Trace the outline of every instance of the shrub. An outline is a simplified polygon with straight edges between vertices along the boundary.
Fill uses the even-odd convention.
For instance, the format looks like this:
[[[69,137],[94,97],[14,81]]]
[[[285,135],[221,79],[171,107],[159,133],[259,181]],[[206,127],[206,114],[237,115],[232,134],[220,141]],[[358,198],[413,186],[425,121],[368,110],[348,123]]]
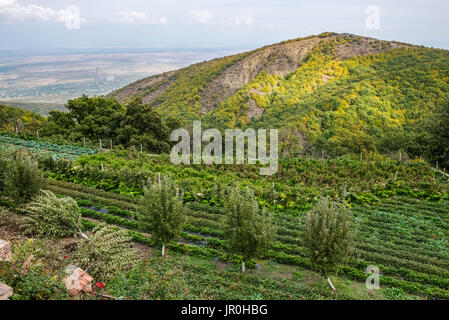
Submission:
[[[26,232],[42,238],[61,238],[73,235],[79,230],[81,214],[78,206],[75,200],[69,197],[65,198],[57,198],[51,191],[45,190],[41,190],[41,193],[30,203],[22,210],[27,214],[26,228]]]
[[[142,204],[139,211],[141,215],[140,222],[143,229],[151,233],[154,243],[158,244],[162,244],[162,255],[164,255],[165,244],[180,236],[182,229],[182,225],[184,221],[183,193],[180,189],[170,177],[162,177],[160,183],[152,183],[149,187],[145,189],[144,199],[142,200]]]
[[[351,211],[342,203],[332,201],[328,198],[322,198],[312,210],[306,215],[305,222],[304,239],[313,268],[325,276],[330,272],[334,271],[339,264],[343,262],[346,257],[349,256],[353,249],[353,241],[354,237],[352,217]]]
[[[0,195],[5,189],[5,183],[8,161],[4,159],[0,159]]]
[[[33,198],[45,184],[45,182],[38,168],[37,162],[26,156],[18,154],[8,166],[8,169],[6,175],[5,185],[7,192],[16,202],[23,203],[27,202]]]
[[[136,249],[132,248],[131,243],[132,239],[126,230],[121,229],[105,225],[100,225],[93,229],[89,239],[83,239],[79,244],[77,250],[70,259],[71,262],[85,270],[99,281],[106,281],[110,279],[119,272],[125,272],[135,266],[139,261]]]
[[[253,191],[248,188],[241,189],[238,187],[229,191],[225,196],[224,204],[226,213],[225,222],[225,237],[227,238],[229,248],[232,252],[243,256],[242,267],[242,271],[245,271],[245,262],[269,247],[274,232],[273,225],[270,220],[265,209],[260,209],[256,198]]]

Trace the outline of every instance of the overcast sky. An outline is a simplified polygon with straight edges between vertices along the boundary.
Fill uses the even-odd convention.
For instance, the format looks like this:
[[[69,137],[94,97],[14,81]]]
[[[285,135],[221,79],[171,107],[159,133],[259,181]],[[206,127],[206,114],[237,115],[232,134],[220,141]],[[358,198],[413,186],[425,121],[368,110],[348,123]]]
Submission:
[[[449,0],[443,0],[271,0],[183,0],[162,0],[0,0],[0,49],[101,48],[112,47],[171,48],[186,48],[193,49],[218,48],[249,49],[284,40],[329,31],[351,33],[370,36],[386,40],[395,40],[429,46],[449,49]]]

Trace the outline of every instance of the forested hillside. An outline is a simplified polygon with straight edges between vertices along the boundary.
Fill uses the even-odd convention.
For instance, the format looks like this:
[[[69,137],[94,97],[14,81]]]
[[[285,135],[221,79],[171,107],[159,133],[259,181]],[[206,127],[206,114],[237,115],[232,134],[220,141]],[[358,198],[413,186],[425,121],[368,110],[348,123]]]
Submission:
[[[384,153],[403,152],[412,157],[423,156],[433,162],[444,163],[446,157],[436,154],[447,147],[440,145],[442,132],[435,132],[449,103],[449,51],[433,49],[345,34],[326,33],[321,35],[287,41],[242,54],[201,63],[173,72],[144,79],[112,93],[112,97],[125,101],[137,96],[167,115],[179,116],[186,123],[193,119],[202,119],[203,126],[223,129],[230,127],[281,128],[282,154],[314,153],[332,156],[369,151]]]

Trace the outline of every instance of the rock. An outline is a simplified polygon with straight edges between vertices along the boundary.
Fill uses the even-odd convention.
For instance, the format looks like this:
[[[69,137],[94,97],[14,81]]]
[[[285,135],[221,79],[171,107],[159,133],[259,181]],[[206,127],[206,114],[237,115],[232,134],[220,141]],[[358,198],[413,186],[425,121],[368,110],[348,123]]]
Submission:
[[[66,269],[66,273],[69,275],[62,281],[64,281],[66,288],[71,296],[73,297],[78,295],[82,292],[86,292],[88,293],[92,292],[92,284],[93,278],[83,270],[77,266],[69,265]]]
[[[0,239],[0,262],[11,261],[12,257],[12,254],[9,242],[8,242],[4,240]]]
[[[10,298],[13,294],[13,288],[12,288],[7,285],[0,282],[0,300],[9,300],[9,296]]]

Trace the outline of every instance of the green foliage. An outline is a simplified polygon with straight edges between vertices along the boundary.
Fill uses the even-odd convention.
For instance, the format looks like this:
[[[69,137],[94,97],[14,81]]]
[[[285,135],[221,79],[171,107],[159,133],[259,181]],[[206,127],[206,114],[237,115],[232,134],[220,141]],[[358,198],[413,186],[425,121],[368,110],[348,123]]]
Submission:
[[[50,137],[61,135],[70,140],[78,142],[90,142],[97,145],[102,138],[103,147],[109,147],[111,139],[114,145],[141,147],[140,144],[146,151],[157,152],[169,152],[169,136],[172,130],[180,124],[172,116],[164,121],[161,115],[148,104],[143,104],[142,99],[137,97],[124,106],[115,99],[103,97],[89,97],[85,96],[75,99],[69,100],[66,106],[69,112],[54,111],[50,112],[47,125],[42,129],[42,134]]]
[[[26,134],[36,135],[36,130],[40,129],[46,123],[46,119],[42,116],[33,112],[23,110],[19,108],[2,105],[0,105],[0,131],[4,131],[12,133],[18,132]]]
[[[388,299],[393,300],[407,300],[407,297],[403,289],[399,288],[384,288],[382,292]]]
[[[133,299],[169,300],[193,298],[188,294],[189,290],[183,272],[181,263],[173,259],[161,258],[152,257],[149,261],[145,261],[134,268],[125,273],[121,273],[111,280],[108,284],[108,289],[113,295]]]
[[[5,186],[6,175],[8,166],[8,162],[6,159],[0,158],[0,194],[2,194],[4,192]]]
[[[96,149],[80,147],[72,145],[67,144],[63,145],[41,140],[27,140],[20,138],[16,136],[8,135],[0,135],[0,144],[2,144],[17,147],[17,149],[25,150],[31,152],[31,153],[45,156],[50,157],[54,160],[63,158],[68,159],[74,159],[83,154],[93,155],[98,151]]]
[[[440,168],[449,168],[449,98],[441,109],[443,110],[430,120],[427,128],[430,134],[428,144],[428,150],[431,157],[432,162],[438,162]]]
[[[81,215],[76,201],[69,197],[65,198],[57,198],[51,191],[45,190],[41,190],[41,193],[34,198],[32,202],[27,204],[23,211],[27,214],[26,232],[32,235],[43,238],[61,238],[74,235],[80,229],[80,219]]]
[[[315,270],[326,276],[331,272],[350,255],[353,249],[353,239],[354,235],[352,217],[352,212],[341,203],[332,201],[327,198],[322,198],[312,210],[310,210],[305,219],[304,241],[305,245],[308,249],[310,259]]]
[[[136,249],[132,248],[131,243],[131,239],[126,230],[115,228],[111,226],[100,225],[93,229],[89,235],[89,239],[84,239],[79,243],[77,251],[72,254],[69,258],[72,263],[87,271],[98,281],[106,281],[110,279],[120,272],[125,272],[135,266],[139,261]]]
[[[229,248],[232,252],[243,255],[244,261],[256,256],[269,247],[271,242],[274,231],[273,225],[265,209],[260,209],[253,191],[248,188],[241,189],[237,188],[229,190],[225,197],[224,204],[226,215],[225,222],[225,237],[227,238]]]
[[[39,169],[36,161],[20,153],[17,153],[9,164],[5,182],[7,192],[17,203],[24,203],[31,200],[39,191],[40,189],[45,187],[45,182]]]
[[[60,300],[69,298],[68,294],[63,284],[62,277],[59,275],[46,274],[40,267],[33,267],[28,273],[20,274],[14,279],[13,288],[14,286],[14,294],[11,298],[11,300]]]
[[[139,211],[140,215],[140,219],[143,229],[151,233],[153,241],[158,244],[166,244],[179,236],[182,229],[182,225],[184,221],[184,216],[183,197],[182,192],[173,180],[168,176],[162,176],[160,183],[151,183],[149,187],[145,189],[145,193]]]

